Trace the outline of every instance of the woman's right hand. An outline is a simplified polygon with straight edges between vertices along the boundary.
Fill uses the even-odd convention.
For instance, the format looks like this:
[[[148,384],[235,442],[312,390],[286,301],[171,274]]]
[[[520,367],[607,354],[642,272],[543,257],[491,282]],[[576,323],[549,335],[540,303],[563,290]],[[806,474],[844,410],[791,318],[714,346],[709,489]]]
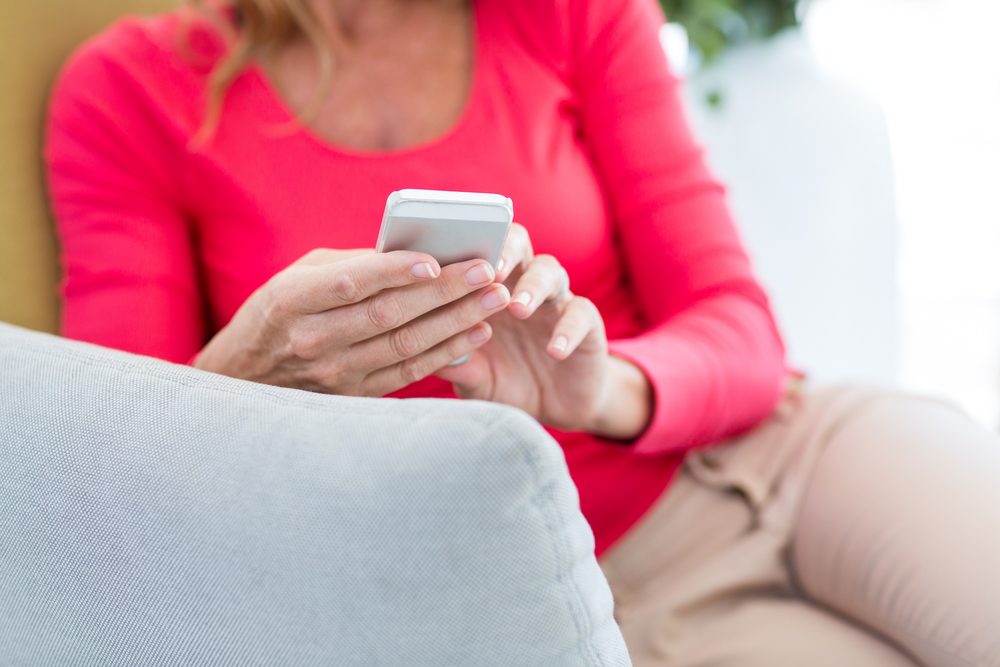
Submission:
[[[208,344],[195,361],[196,368],[263,383],[342,395],[382,396],[431,375],[489,341],[492,331],[485,318],[505,309],[511,297],[506,287],[494,283],[495,273],[487,261],[473,260],[441,268],[428,254],[402,251],[381,254],[368,250],[323,250],[313,251],[277,275],[250,296],[231,320]]]

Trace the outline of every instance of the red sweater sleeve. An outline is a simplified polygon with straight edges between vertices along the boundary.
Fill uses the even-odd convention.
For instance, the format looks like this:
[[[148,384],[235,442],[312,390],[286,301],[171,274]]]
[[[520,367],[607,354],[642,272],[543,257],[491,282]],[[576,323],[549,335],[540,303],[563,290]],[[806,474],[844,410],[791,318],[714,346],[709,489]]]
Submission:
[[[50,192],[62,247],[64,274],[62,328],[65,336],[119,349],[187,363],[202,345],[203,318],[190,231],[177,190],[178,158],[157,115],[163,113],[129,65],[142,65],[141,53],[132,53],[136,36],[120,25],[83,49],[66,65],[51,102],[46,148]]]
[[[661,454],[710,443],[755,425],[773,410],[782,390],[785,369],[784,349],[764,292],[756,280],[725,202],[724,190],[707,169],[702,152],[692,136],[683,111],[678,82],[669,69],[657,35],[664,18],[654,0],[574,0],[573,81],[579,96],[582,131],[608,195],[632,286],[640,302],[647,328],[640,336],[611,342],[612,353],[630,360],[645,371],[654,389],[655,403],[653,421],[633,447],[641,454]]]

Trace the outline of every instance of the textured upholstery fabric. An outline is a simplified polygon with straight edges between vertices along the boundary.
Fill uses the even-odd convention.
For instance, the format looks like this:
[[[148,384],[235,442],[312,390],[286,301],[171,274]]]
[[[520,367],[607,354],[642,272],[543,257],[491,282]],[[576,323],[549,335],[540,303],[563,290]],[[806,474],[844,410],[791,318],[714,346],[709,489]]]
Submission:
[[[610,591],[592,554],[593,543],[558,446],[526,415],[500,406],[459,401],[347,399],[261,386],[0,325],[0,665],[205,665],[628,665],[625,648],[612,616]]]
[[[0,240],[0,319],[48,331],[55,330],[57,322],[57,259],[52,225],[47,212],[41,155],[42,131],[48,90],[61,63],[78,43],[125,13],[144,13],[176,7],[179,0],[2,0],[0,4]]]

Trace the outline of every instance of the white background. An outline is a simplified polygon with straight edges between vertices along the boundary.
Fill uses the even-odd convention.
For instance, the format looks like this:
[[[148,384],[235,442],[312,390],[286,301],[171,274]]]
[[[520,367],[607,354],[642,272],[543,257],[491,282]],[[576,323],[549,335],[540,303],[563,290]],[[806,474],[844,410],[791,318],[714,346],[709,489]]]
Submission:
[[[821,65],[870,91],[880,103],[887,120],[894,163],[900,238],[898,252],[900,307],[899,383],[903,386],[949,396],[992,427],[1000,424],[1000,35],[1000,0],[819,0],[810,6],[805,30]]]

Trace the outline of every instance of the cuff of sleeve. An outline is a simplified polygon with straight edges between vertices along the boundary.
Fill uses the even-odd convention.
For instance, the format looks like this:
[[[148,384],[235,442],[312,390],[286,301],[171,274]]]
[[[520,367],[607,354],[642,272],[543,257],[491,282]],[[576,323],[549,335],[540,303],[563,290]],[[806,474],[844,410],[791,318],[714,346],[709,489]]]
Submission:
[[[674,378],[672,369],[677,366],[663,358],[671,354],[663,349],[650,350],[649,342],[634,338],[609,341],[609,350],[611,354],[633,363],[645,374],[650,384],[652,396],[651,418],[645,430],[634,440],[626,444],[637,454],[656,456],[675,453],[685,448],[690,437],[687,426],[693,415],[685,415],[679,397],[684,388],[679,378]]]

